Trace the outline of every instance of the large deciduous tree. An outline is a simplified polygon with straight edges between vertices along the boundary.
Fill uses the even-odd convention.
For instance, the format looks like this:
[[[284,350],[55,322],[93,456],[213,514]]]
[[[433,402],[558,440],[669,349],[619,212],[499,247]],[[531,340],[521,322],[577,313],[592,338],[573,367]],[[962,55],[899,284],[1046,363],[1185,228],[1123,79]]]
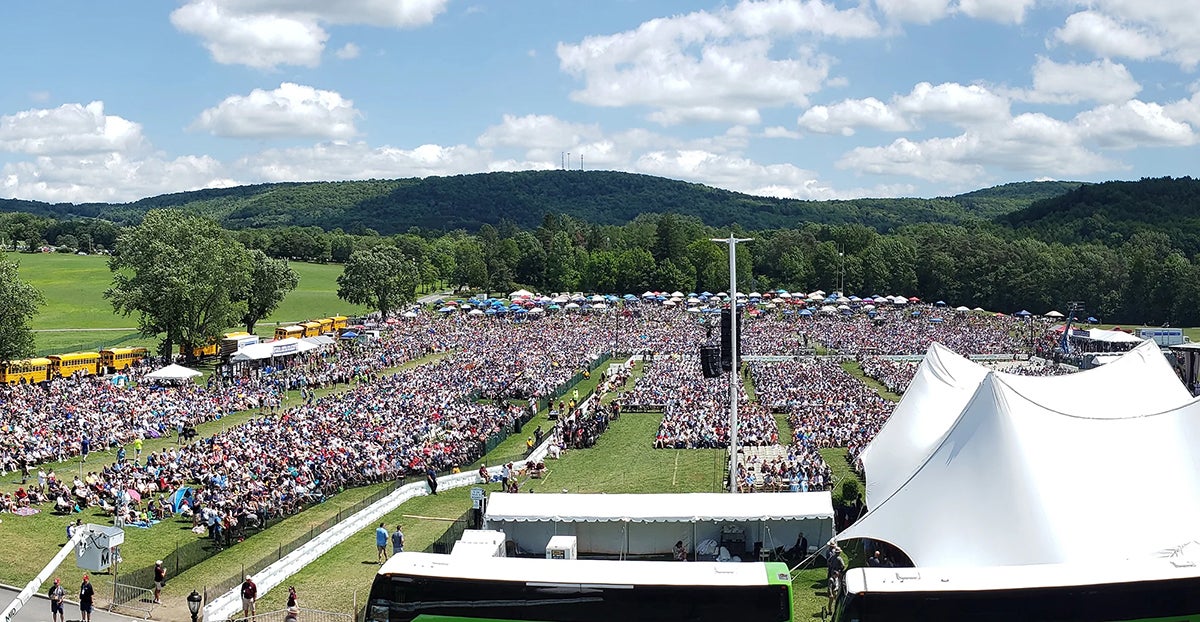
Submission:
[[[32,355],[34,348],[34,339],[30,324],[32,318],[44,303],[42,292],[19,278],[18,263],[7,260],[0,252],[0,362]]]
[[[355,251],[346,263],[342,274],[338,278],[338,297],[351,303],[367,305],[377,309],[385,318],[390,311],[407,302],[413,301],[419,276],[415,261],[394,246],[379,246],[368,249]]]
[[[251,250],[250,257],[252,268],[251,277],[246,287],[237,297],[246,303],[246,311],[241,320],[247,332],[253,333],[257,322],[271,314],[285,298],[288,293],[297,287],[299,280],[298,274],[288,266],[286,260],[272,259],[260,250]]]
[[[238,300],[238,293],[246,290],[251,276],[250,254],[244,246],[214,221],[175,210],[155,210],[147,213],[141,225],[124,230],[118,237],[115,252],[108,263],[113,275],[113,284],[104,294],[117,312],[126,315],[139,314],[139,332],[147,336],[165,335],[162,344],[163,353],[169,353],[175,343],[180,344],[190,360],[194,348],[216,338],[227,328],[239,324],[246,311],[245,301]]]

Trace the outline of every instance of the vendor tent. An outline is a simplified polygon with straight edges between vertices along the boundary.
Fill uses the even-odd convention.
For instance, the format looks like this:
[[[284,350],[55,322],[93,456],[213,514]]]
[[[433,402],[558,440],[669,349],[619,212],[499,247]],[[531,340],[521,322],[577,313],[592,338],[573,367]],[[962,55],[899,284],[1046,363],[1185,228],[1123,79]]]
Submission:
[[[724,527],[727,533],[741,533],[747,549],[752,550],[757,541],[766,549],[792,546],[802,530],[810,542],[821,543],[832,537],[832,505],[830,492],[729,495],[721,493],[655,494],[518,494],[496,493],[490,494],[485,517],[487,528],[501,530],[523,550],[540,552],[553,535],[576,535],[580,552],[597,554],[642,555],[669,554],[675,541],[682,540],[694,548],[697,543],[709,539],[721,541]],[[732,555],[745,555],[747,551],[730,548]]]
[[[1159,413],[1121,417],[1091,416],[1089,412],[1103,413],[1110,395],[1123,391],[1145,398],[1153,393],[1131,379],[1107,392],[1066,391],[1060,400],[1080,402],[1073,415],[1040,403],[997,373],[989,373],[940,441],[897,491],[836,538],[843,540],[863,538],[885,541],[899,547],[918,566],[968,567],[1064,563],[1091,563],[1150,557],[1197,539],[1200,507],[1200,403],[1190,403]]]
[[[899,488],[941,440],[990,370],[959,355],[935,342],[930,347],[898,405],[875,438],[860,454],[867,480],[866,499],[869,508],[874,508]],[[1093,417],[1120,417],[1135,413],[1157,412],[1186,403],[1192,398],[1153,342],[1146,342],[1115,361],[1100,368],[1063,376],[1031,377],[999,373],[1000,377],[1029,397],[1053,410]]]
[[[1071,336],[1098,342],[1113,343],[1140,343],[1146,340],[1131,334],[1122,331],[1098,329],[1093,328],[1086,330],[1073,330]]]
[[[240,362],[269,359],[274,357],[289,356],[315,349],[318,346],[296,338],[295,337],[250,345],[239,349],[230,359],[235,362]]]
[[[185,380],[204,375],[199,371],[175,364],[172,364],[148,374],[143,378],[150,380],[170,380],[174,381],[181,380]]]

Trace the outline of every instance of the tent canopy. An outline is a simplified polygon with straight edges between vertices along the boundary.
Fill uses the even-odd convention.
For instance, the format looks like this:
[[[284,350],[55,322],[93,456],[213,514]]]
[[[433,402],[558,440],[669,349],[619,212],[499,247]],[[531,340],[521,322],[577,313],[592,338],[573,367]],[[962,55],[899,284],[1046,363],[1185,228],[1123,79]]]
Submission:
[[[1107,415],[1102,405],[1115,394],[1128,393],[1143,399],[1155,393],[1131,379],[1110,385],[1109,391],[1064,391],[1061,399],[1080,401],[1087,407],[1074,414],[1057,411],[1036,401],[999,374],[989,373],[941,440],[895,493],[881,502],[855,524],[837,536],[839,540],[869,538],[888,542],[902,549],[917,566],[966,567],[1096,562],[1153,557],[1198,538],[1195,519],[1200,513],[1200,404],[1191,402],[1153,415],[1144,410],[1117,417]],[[1119,361],[1078,376],[1090,376],[1123,362]],[[1171,477],[1147,477],[1146,473],[1170,473]]]
[[[930,347],[901,400],[886,423],[860,456],[866,475],[866,499],[868,507],[874,508],[898,489],[939,443],[990,370],[959,355],[935,342]],[[1052,377],[1029,377],[998,373],[1005,381],[1036,401],[1058,411],[1097,417],[1120,417],[1135,413],[1155,412],[1178,406],[1191,400],[1191,396],[1153,342],[1148,340],[1108,365],[1074,374]]]
[[[725,493],[654,494],[520,494],[494,493],[490,495],[487,510],[487,520],[530,522],[547,521],[574,522],[661,522],[799,520],[815,518],[833,518],[833,509],[829,492],[739,495],[735,498]]]
[[[146,375],[145,378],[151,380],[185,380],[204,375],[203,373],[177,364],[172,364],[167,366]]]
[[[231,358],[232,362],[239,362],[268,359],[279,356],[288,356],[309,351],[318,347],[313,344],[293,337],[285,339],[259,343],[240,348]]]

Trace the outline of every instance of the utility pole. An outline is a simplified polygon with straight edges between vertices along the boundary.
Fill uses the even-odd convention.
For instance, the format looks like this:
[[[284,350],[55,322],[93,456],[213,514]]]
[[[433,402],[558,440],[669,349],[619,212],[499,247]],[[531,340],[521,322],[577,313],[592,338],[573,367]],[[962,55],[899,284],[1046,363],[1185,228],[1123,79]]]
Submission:
[[[737,493],[738,460],[737,456],[738,410],[738,399],[737,384],[740,380],[739,360],[738,353],[736,267],[736,244],[740,242],[747,242],[753,240],[749,238],[735,238],[732,233],[725,239],[714,238],[709,240],[714,242],[728,244],[729,252],[730,286],[731,352],[732,367],[729,380],[730,402],[730,493]]]

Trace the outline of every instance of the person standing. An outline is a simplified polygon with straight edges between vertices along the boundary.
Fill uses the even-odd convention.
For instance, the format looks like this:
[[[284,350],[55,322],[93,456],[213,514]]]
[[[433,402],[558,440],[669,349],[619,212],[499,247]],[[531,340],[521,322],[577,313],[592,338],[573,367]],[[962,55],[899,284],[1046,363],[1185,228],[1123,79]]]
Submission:
[[[241,586],[241,594],[244,619],[253,620],[255,613],[255,606],[257,595],[257,587],[250,575],[246,575],[243,583]]]
[[[397,524],[394,531],[391,535],[391,539],[393,551],[393,555],[403,552],[404,539],[404,535],[399,524]]]
[[[160,598],[161,592],[165,585],[166,581],[166,571],[162,560],[157,560],[154,569],[154,598],[153,602],[156,604],[160,604]]]
[[[49,591],[48,596],[51,604],[52,622],[65,622],[64,602],[65,596],[65,591],[61,584],[60,579],[56,577],[52,586]]]
[[[436,471],[433,467],[429,467],[426,472],[428,486],[432,495],[437,495],[438,484]]]
[[[79,605],[82,622],[90,622],[93,606],[94,592],[94,588],[90,582],[89,574],[85,574],[82,581],[79,592]]]
[[[385,526],[385,523],[381,522],[376,531],[377,560],[381,564],[386,561],[388,557],[387,552],[388,536],[388,532]]]

